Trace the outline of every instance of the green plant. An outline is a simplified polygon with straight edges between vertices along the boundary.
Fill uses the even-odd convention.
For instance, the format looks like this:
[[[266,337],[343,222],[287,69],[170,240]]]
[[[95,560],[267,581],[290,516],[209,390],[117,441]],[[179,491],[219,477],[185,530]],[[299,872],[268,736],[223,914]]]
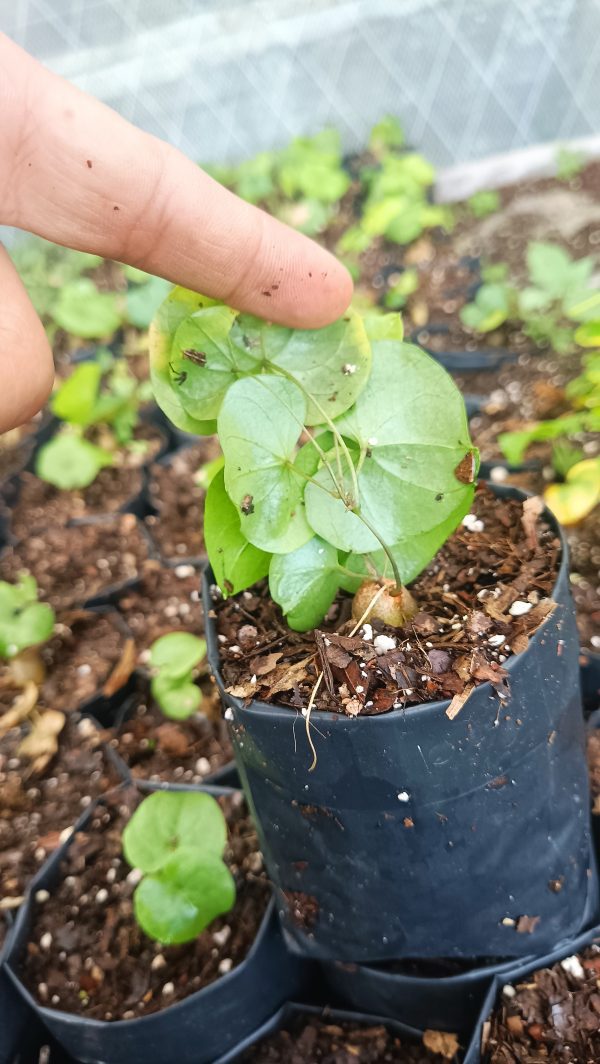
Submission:
[[[16,584],[0,581],[0,658],[10,660],[26,649],[38,646],[46,641],[53,634],[55,619],[54,612],[48,604],[39,602],[37,595],[37,583],[33,577],[23,573]]]
[[[487,190],[481,190],[473,194],[467,201],[467,206],[474,217],[480,219],[494,213],[499,210],[501,201],[499,193],[496,190],[491,189]]]
[[[585,164],[585,157],[580,151],[574,151],[564,147],[559,147],[556,156],[556,175],[559,180],[568,182],[580,174]]]
[[[197,711],[202,701],[201,689],[193,682],[194,672],[207,653],[205,640],[186,632],[171,632],[157,639],[150,649],[150,664],[154,673],[151,683],[152,694],[165,715],[174,719],[185,719]]]
[[[466,326],[480,333],[493,331],[508,321],[520,323],[524,332],[540,346],[549,345],[558,353],[567,353],[576,342],[582,345],[596,343],[600,333],[600,291],[589,285],[595,262],[590,258],[573,260],[563,248],[549,243],[531,242],[527,250],[528,285],[519,289],[507,280],[504,264],[500,264],[502,273],[495,272],[493,267],[488,268],[486,276],[473,301],[462,308],[461,319]],[[572,322],[586,323],[577,328]]]
[[[399,607],[405,601],[402,587],[424,567],[471,506],[477,462],[460,393],[446,372],[419,348],[402,342],[402,322],[397,314],[374,315],[364,320],[354,310],[322,330],[292,330],[265,322],[179,288],[168,297],[151,328],[151,374],[157,400],[177,426],[200,433],[218,431],[224,458],[224,468],[212,478],[206,497],[205,540],[216,578],[225,595],[238,592],[268,574],[271,592],[294,629],[309,629],[320,622],[341,586],[354,593],[369,576],[393,582]]]
[[[234,880],[222,857],[227,841],[227,825],[217,800],[205,793],[156,792],[145,799],[137,808],[123,831],[122,841],[125,858],[131,866],[144,874],[135,890],[133,900],[135,917],[146,934],[163,944],[177,944],[193,940],[218,916],[231,910],[235,902],[236,893]]]
[[[368,144],[370,150],[373,155],[378,158],[387,153],[390,149],[397,150],[404,147],[405,143],[405,136],[403,128],[398,119],[392,115],[385,115],[374,126],[371,131]]]
[[[134,449],[138,446],[133,437],[139,418],[139,406],[148,396],[148,386],[139,383],[131,372],[125,360],[114,359],[107,351],[99,351],[95,360],[80,363],[52,397],[50,404],[53,413],[66,423],[66,427],[40,449],[36,462],[36,473],[42,479],[63,490],[84,488],[92,483],[102,468],[113,464],[118,447]],[[85,438],[85,432],[102,429],[102,447]]]

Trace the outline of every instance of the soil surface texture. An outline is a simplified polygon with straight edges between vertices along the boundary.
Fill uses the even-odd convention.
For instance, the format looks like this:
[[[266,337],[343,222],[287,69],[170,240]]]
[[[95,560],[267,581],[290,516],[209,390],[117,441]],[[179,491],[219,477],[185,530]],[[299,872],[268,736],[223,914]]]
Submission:
[[[0,557],[0,579],[14,582],[22,570],[31,573],[36,579],[41,597],[58,610],[80,605],[90,599],[140,575],[144,562],[148,556],[148,546],[135,517],[130,513],[70,527],[50,526],[44,531],[33,535],[17,546],[6,548]]]
[[[211,684],[204,698],[201,712],[183,721],[170,720],[163,715],[157,707],[141,699],[136,705],[132,716],[116,728],[104,733],[107,740],[124,761],[135,779],[174,783],[197,784],[232,760],[233,754],[225,723],[221,716],[219,698]]]
[[[435,1052],[424,1044],[414,1044],[388,1031],[386,1027],[361,1025],[330,1019],[324,1014],[323,1018],[296,1016],[281,1030],[269,1036],[246,1052],[240,1059],[247,1064],[321,1064],[449,1064],[459,1058],[451,1050],[457,1043],[454,1035],[427,1031],[424,1037],[433,1046],[440,1044],[447,1052]]]
[[[499,1007],[485,1026],[483,1034],[483,1064],[595,1064],[600,1060],[600,993],[598,987],[600,975],[600,949],[595,944],[580,954],[569,957],[550,968],[539,970],[522,983],[504,988]]]
[[[151,468],[148,489],[149,498],[158,513],[147,518],[146,522],[160,555],[165,559],[176,560],[187,558],[201,558],[205,556],[203,525],[205,490],[198,475],[204,465],[220,452],[215,437],[210,437],[191,447],[178,451],[164,464],[157,463]]]

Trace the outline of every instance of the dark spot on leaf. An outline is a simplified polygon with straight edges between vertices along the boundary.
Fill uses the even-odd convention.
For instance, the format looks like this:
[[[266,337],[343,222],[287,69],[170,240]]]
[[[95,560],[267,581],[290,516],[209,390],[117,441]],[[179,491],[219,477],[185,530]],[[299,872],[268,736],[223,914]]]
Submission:
[[[174,383],[181,385],[186,381],[187,377],[187,373],[184,371],[177,371],[171,362],[169,362],[169,367],[174,379]]]
[[[371,458],[372,456],[372,452],[370,448],[367,448],[365,453],[367,458]]]
[[[207,357],[205,353],[194,349],[186,349],[182,351],[182,356],[197,365],[202,366],[206,365]]]
[[[234,587],[232,583],[228,579],[224,579],[223,582],[224,587],[228,594],[229,594],[233,593]]]
[[[92,165],[92,161],[88,159],[87,161],[86,159],[86,164],[89,169],[91,169],[93,164]]]
[[[329,398],[330,403],[331,402],[335,402],[337,398],[337,393],[333,393]]]
[[[475,458],[474,453],[471,449],[465,455],[454,470],[454,474],[457,480],[464,484],[472,484],[475,478]]]
[[[437,493],[435,497],[435,501],[442,501],[444,497],[443,493]]]
[[[244,496],[241,505],[241,512],[245,515],[251,515],[254,511],[253,496],[249,494]]]

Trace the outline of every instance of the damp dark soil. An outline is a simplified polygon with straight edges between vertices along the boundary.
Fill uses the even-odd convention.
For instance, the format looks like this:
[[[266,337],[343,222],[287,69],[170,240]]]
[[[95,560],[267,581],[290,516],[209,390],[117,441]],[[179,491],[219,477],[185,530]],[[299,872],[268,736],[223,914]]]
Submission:
[[[98,732],[90,719],[74,714],[66,718],[57,739],[57,751],[39,772],[35,760],[20,753],[20,745],[32,730],[32,723],[27,721],[0,735],[0,890],[4,905],[15,906],[20,902],[28,880],[40,869],[47,856],[57,848],[63,836],[77,821],[90,801],[118,783],[117,775],[104,753]]]
[[[141,797],[132,788],[115,792],[93,814],[89,826],[77,834],[62,863],[60,883],[47,899],[37,903],[28,943],[20,964],[20,974],[40,1003],[95,1019],[115,1020],[147,1015],[185,998],[241,964],[254,942],[271,896],[255,832],[240,793],[219,799],[229,825],[229,840],[224,857],[236,881],[237,899],[232,912],[216,919],[194,942],[165,948],[152,941],[140,930],[133,916],[132,898],[137,878],[122,856],[121,837],[123,828]]]
[[[54,526],[63,526],[73,519],[78,519],[105,513],[114,513],[124,508],[141,492],[143,485],[143,469],[125,466],[103,468],[88,489],[80,491],[63,491],[42,480],[32,473],[26,472],[21,475],[18,498],[12,510],[10,525],[11,532],[18,541],[36,532]]]
[[[82,604],[124,582],[137,578],[148,555],[148,545],[135,517],[129,513],[89,523],[64,527],[52,526],[30,537],[17,546],[6,548],[0,557],[0,579],[14,582],[22,570],[31,573],[37,581],[41,598],[46,600],[56,609],[67,608]]]
[[[75,710],[95,695],[101,695],[105,684],[110,680],[110,689],[112,694],[125,683],[129,675],[126,669],[115,670],[127,655],[129,638],[121,621],[112,611],[100,612],[75,610],[58,615],[53,637],[36,652],[26,652],[9,666],[0,666],[0,712],[8,710],[16,694],[16,680],[20,682],[32,678],[39,686],[39,707],[68,712]]]
[[[449,1050],[456,1041],[455,1036],[427,1032],[425,1036],[436,1046],[436,1036],[447,1050],[444,1054],[430,1050],[423,1044],[414,1044],[390,1031],[383,1025],[362,1025],[330,1018],[324,1013],[322,1018],[299,1015],[287,1022],[284,1028],[265,1038],[243,1054],[240,1061],[257,1064],[347,1064],[449,1064],[458,1057]]]
[[[215,688],[207,683],[208,692],[203,692],[202,712],[184,721],[168,720],[157,707],[142,700],[137,702],[132,716],[116,728],[105,733],[107,740],[124,761],[135,779],[184,784],[197,784],[232,760],[233,754],[225,724],[221,716],[219,698]]]
[[[166,567],[153,558],[145,563],[142,579],[139,585],[119,595],[118,608],[135,640],[138,651],[144,660],[144,653],[159,636],[175,630],[184,630],[196,635],[203,635],[203,614],[200,599],[200,572],[190,564],[180,564],[172,568]]]
[[[593,944],[580,954],[566,959],[549,968],[536,971],[522,983],[504,988],[499,1006],[483,1029],[483,1064],[591,1064],[600,1060],[600,949]]]
[[[160,554],[164,559],[175,560],[205,557],[205,548],[203,534],[203,524],[205,489],[199,475],[203,466],[219,453],[218,443],[214,437],[208,437],[195,445],[178,451],[165,464],[157,463],[151,468],[148,489],[149,498],[157,514],[149,516],[145,521]]]
[[[472,511],[410,588],[420,612],[400,630],[372,621],[355,630],[348,596],[339,596],[320,630],[300,634],[290,631],[263,584],[223,602],[215,590],[215,607],[221,652],[221,667],[227,689],[236,697],[282,703],[298,709],[306,707],[320,672],[323,676],[314,706],[351,715],[380,713],[395,708],[447,698],[452,699],[447,715],[456,715],[475,686],[489,680],[499,695],[499,709],[507,693],[505,662],[510,655],[525,651],[530,636],[553,611],[552,593],[560,558],[560,543],[554,531],[540,517],[540,500],[521,501],[498,498],[482,484],[476,493]],[[563,647],[557,642],[556,653],[560,655]]]

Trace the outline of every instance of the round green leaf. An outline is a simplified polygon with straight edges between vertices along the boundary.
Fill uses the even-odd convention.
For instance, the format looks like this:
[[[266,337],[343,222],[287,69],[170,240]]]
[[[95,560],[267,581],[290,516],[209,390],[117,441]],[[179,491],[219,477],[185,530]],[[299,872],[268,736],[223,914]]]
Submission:
[[[189,415],[197,419],[208,419],[217,417],[223,399],[228,389],[241,374],[251,374],[259,371],[262,361],[261,351],[230,343],[230,334],[238,313],[225,305],[220,304],[199,310],[183,321],[178,328],[173,339],[169,369],[172,380],[176,385],[181,403]]]
[[[306,543],[291,553],[273,556],[269,571],[269,586],[272,597],[281,607],[291,628],[298,631],[305,631],[313,628],[321,621],[335,597],[339,586],[338,558],[336,549],[320,537],[314,537]]]
[[[85,426],[92,422],[95,408],[97,403],[103,371],[101,361],[95,360],[79,364],[53,396],[50,401],[52,412],[59,418],[70,423]]]
[[[113,457],[111,453],[80,437],[66,433],[61,433],[40,449],[36,459],[36,474],[45,481],[62,490],[84,489],[93,482],[102,468],[113,464]]]
[[[188,678],[176,679],[169,675],[160,674],[152,679],[151,692],[164,715],[172,719],[185,720],[197,712],[202,702],[202,693],[199,687]]]
[[[277,326],[266,327],[264,335],[264,347],[266,358],[271,365],[282,369],[296,380],[303,390],[312,396],[316,402],[308,401],[305,425],[321,425],[327,416],[333,419],[346,411],[355,401],[368,379],[371,363],[370,345],[361,317],[353,311],[348,311],[346,315],[329,326],[314,330],[292,330]]]
[[[170,632],[158,638],[152,645],[150,652],[150,663],[153,668],[160,669],[162,673],[174,678],[181,678],[187,674],[202,660],[206,653],[206,644],[204,640],[188,632]]]
[[[340,432],[360,446],[363,459],[358,477],[360,513],[389,545],[439,525],[472,494],[472,486],[458,479],[455,472],[466,455],[473,454],[464,403],[456,386],[444,369],[417,347],[386,340],[373,343],[373,364],[369,381],[352,409],[337,422]],[[307,518],[315,532],[342,550],[363,553],[380,549],[381,544],[360,517],[348,511],[342,500],[331,496],[331,483],[326,469],[321,468],[305,492]],[[345,492],[352,493],[352,484],[346,467],[344,481]]]
[[[234,880],[228,868],[218,856],[198,853],[195,849],[183,847],[171,855],[160,869],[153,874],[145,877],[137,887],[134,894],[134,908],[136,919],[144,931],[152,938],[164,944],[176,944],[190,941],[198,936],[216,917],[231,910],[235,902],[236,893]]]
[[[312,532],[306,521],[302,499],[303,482],[293,468],[296,445],[303,427],[306,411],[306,402],[297,385],[286,379],[270,375],[239,379],[227,392],[218,419],[218,432],[225,459],[225,487],[239,514],[242,533],[250,542],[264,551],[281,553],[293,550],[311,538]]]
[[[149,334],[150,377],[156,401],[168,418],[182,431],[202,435],[213,434],[216,430],[216,421],[193,418],[184,408],[178,389],[179,376],[173,375],[170,367],[172,342],[176,331],[183,320],[199,309],[214,305],[214,300],[177,286],[169,294],[158,310],[151,324]]]
[[[204,518],[204,535],[207,552],[217,583],[225,595],[237,593],[249,587],[268,573],[271,555],[252,545],[242,533],[240,523],[240,514],[227,494],[224,481],[224,472],[221,468],[210,482],[206,496]]]
[[[224,850],[227,838],[227,824],[218,802],[209,794],[198,792],[159,792],[152,794],[142,801],[125,827],[122,838],[124,855],[129,864],[145,873],[154,873],[181,846],[195,848],[202,856],[209,854],[220,857]]]
[[[99,292],[91,278],[79,278],[64,285],[53,308],[52,315],[56,324],[68,332],[85,339],[98,339],[111,336],[121,325],[123,318],[117,293]]]

